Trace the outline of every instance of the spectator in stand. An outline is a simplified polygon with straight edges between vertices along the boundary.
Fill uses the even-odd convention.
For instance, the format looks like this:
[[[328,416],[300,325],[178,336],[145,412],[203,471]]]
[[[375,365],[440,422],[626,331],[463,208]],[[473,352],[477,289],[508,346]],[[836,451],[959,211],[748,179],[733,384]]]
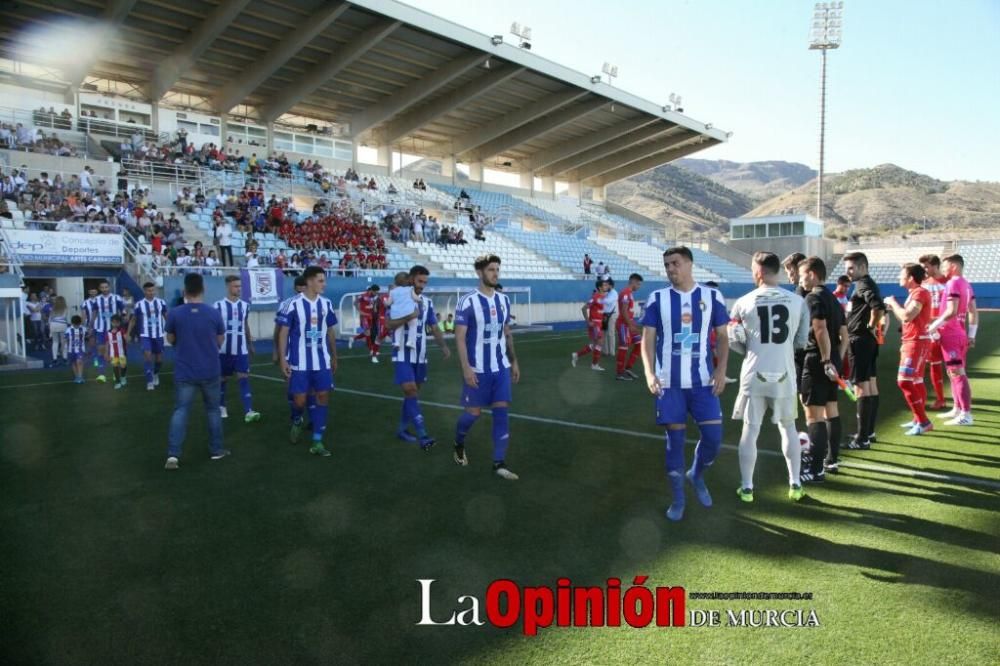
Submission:
[[[220,251],[220,258],[223,266],[233,266],[232,244],[233,228],[226,218],[220,217],[214,229]]]
[[[588,254],[584,254],[583,264],[584,274],[589,276],[591,273],[592,260]]]

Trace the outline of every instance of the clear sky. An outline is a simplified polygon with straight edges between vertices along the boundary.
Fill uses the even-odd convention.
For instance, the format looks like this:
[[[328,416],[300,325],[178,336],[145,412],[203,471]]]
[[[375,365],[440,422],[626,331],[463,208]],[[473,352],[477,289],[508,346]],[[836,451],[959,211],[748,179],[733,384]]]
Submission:
[[[782,0],[441,0],[405,0],[416,7],[488,34],[502,33],[510,42],[509,27],[514,20],[533,29],[533,52],[585,73],[599,73],[604,60],[620,66],[616,86],[654,102],[665,103],[671,91],[682,95],[687,115],[734,133],[729,143],[698,153],[694,157],[740,161],[785,160],[818,166],[819,86],[820,55],[807,49],[814,2]],[[888,162],[938,178],[1000,181],[1000,0],[911,1],[889,0],[845,0],[843,46],[829,55],[826,171],[869,167]]]

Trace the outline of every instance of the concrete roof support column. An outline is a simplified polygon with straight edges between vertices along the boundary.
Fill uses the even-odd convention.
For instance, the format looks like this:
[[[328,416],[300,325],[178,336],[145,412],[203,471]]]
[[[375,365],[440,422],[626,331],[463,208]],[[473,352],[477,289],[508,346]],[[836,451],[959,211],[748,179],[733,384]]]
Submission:
[[[581,197],[582,191],[582,186],[580,181],[571,181],[568,183],[569,191],[569,196],[579,201]]]
[[[483,184],[483,166],[482,162],[471,162],[469,165],[469,179],[480,186]]]

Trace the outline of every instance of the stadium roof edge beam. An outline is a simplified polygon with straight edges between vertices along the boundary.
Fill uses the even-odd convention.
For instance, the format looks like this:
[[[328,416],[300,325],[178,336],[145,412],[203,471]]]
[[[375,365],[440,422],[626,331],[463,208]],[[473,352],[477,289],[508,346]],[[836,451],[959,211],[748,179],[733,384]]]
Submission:
[[[5,15],[5,29],[16,38],[0,41],[0,55],[33,63],[44,51],[23,48],[40,26],[50,26],[53,13],[87,31],[102,23],[109,34],[93,63],[84,57],[60,65],[71,88],[82,82],[81,67],[89,77],[127,82],[155,101],[170,91],[202,98],[222,116],[239,106],[237,116],[265,124],[286,113],[331,124],[334,135],[361,145],[460,162],[489,164],[539,176],[586,174],[591,182],[657,156],[667,162],[676,152],[671,148],[633,159],[643,145],[684,132],[703,138],[698,149],[727,141],[728,133],[608,84],[597,75],[575,71],[494,35],[484,34],[394,0],[216,0],[211,4],[198,0],[27,0]],[[604,172],[590,174],[599,163]]]

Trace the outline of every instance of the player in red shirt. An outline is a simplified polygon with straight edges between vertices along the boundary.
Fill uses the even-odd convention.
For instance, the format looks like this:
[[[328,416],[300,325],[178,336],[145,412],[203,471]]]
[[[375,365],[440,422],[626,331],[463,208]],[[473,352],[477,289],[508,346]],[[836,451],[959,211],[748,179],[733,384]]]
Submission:
[[[618,316],[616,328],[617,342],[616,369],[616,380],[631,381],[639,378],[631,369],[640,356],[641,350],[642,327],[634,320],[635,295],[642,286],[643,280],[641,275],[634,273],[629,276],[628,286],[619,293],[618,302]]]
[[[375,311],[378,298],[379,286],[375,284],[369,286],[365,292],[355,300],[358,308],[360,316],[360,332],[348,341],[348,347],[351,348],[356,340],[365,340],[369,353],[373,353],[372,350],[374,333],[373,328],[375,317]]]
[[[604,298],[610,286],[607,282],[599,281],[589,301],[581,307],[581,311],[586,322],[590,343],[571,355],[571,364],[575,367],[580,356],[585,356],[589,351],[592,355],[592,364],[591,369],[597,371],[604,371],[603,367],[599,365],[603,335]]]
[[[936,254],[927,254],[920,257],[918,261],[927,274],[921,285],[931,293],[931,320],[938,318],[944,312],[945,300],[945,285],[948,279],[940,272],[941,260]],[[931,340],[927,363],[930,369],[930,376],[936,397],[936,401],[930,408],[935,411],[945,409],[946,405],[944,394],[944,371],[943,356],[939,340]]]
[[[378,327],[373,337],[371,349],[371,363],[378,363],[378,356],[381,340],[391,335],[387,323],[387,317],[389,310],[389,292],[393,288],[390,284],[386,290],[378,295],[376,304],[378,319]]]
[[[850,300],[849,294],[851,283],[850,278],[844,274],[837,278],[837,286],[833,293],[846,316],[847,306]],[[842,378],[850,376],[850,365],[849,356],[845,356],[842,362],[843,366],[841,373]]]
[[[921,286],[927,276],[924,268],[918,263],[906,263],[900,271],[899,284],[908,290],[908,297],[904,305],[900,305],[892,295],[884,300],[886,305],[902,323],[902,340],[900,350],[900,361],[897,382],[913,414],[913,422],[907,425],[906,435],[920,435],[934,429],[925,412],[927,392],[923,379],[925,363],[930,349],[930,338],[927,330],[931,320],[932,298],[930,291]]]

